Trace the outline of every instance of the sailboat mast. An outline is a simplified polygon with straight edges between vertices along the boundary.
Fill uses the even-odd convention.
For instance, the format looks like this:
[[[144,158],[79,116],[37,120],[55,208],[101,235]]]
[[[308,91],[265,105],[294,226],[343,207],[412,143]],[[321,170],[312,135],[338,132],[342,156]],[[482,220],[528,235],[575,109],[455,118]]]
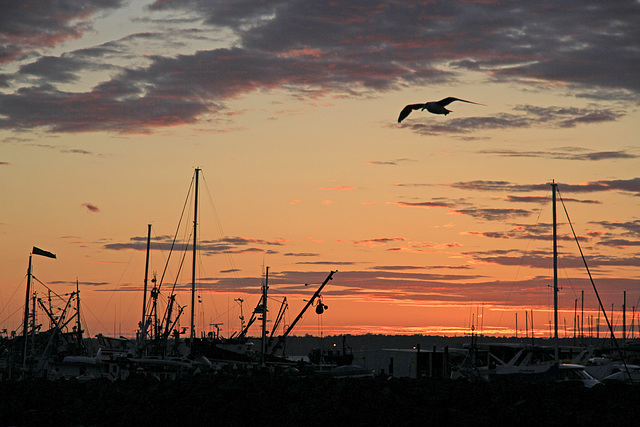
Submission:
[[[557,260],[558,256],[557,247],[557,229],[556,206],[557,183],[553,182],[551,183],[552,191],[552,207],[553,229],[553,278],[554,300],[554,355],[556,363],[559,361],[559,350],[558,327],[558,281]]]
[[[194,202],[194,214],[193,245],[192,279],[191,300],[191,309],[190,332],[190,339],[192,343],[195,336],[195,291],[197,252],[197,225],[198,203],[198,196],[199,176],[200,168],[195,168],[195,179]]]
[[[152,224],[148,224],[148,230],[146,250],[146,259],[144,279],[143,299],[142,312],[142,317],[140,325],[141,339],[144,339],[146,334],[146,315],[147,293],[148,274],[149,268],[150,248],[151,228]]]
[[[27,341],[29,326],[28,328],[29,316],[29,308],[31,288],[32,264],[32,254],[29,255],[29,260],[27,276],[27,283],[25,303],[23,330],[24,347],[23,348],[23,369],[26,369],[27,352],[28,346]]]
[[[83,345],[83,333],[81,327],[81,319],[80,304],[79,285],[79,281],[77,278],[76,283],[76,300],[77,320],[76,318],[77,324],[77,338],[80,349]]]
[[[266,336],[267,314],[267,303],[268,281],[269,268],[267,265],[266,270],[265,281],[262,290],[262,302],[263,300],[262,309],[262,332],[261,336],[262,340],[261,345],[261,363],[263,367],[265,365],[266,345]]]

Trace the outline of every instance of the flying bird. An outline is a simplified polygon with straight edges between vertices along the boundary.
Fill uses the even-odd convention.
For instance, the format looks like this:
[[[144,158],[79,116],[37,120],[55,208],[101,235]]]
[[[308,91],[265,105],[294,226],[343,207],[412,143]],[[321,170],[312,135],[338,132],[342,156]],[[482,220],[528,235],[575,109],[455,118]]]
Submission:
[[[446,115],[452,111],[445,109],[447,105],[455,101],[459,101],[479,105],[485,105],[453,97],[448,97],[438,101],[434,101],[421,104],[411,104],[404,107],[400,113],[398,119],[398,123],[402,122],[411,112],[411,111],[420,109],[421,111],[426,110],[434,114],[441,114]]]

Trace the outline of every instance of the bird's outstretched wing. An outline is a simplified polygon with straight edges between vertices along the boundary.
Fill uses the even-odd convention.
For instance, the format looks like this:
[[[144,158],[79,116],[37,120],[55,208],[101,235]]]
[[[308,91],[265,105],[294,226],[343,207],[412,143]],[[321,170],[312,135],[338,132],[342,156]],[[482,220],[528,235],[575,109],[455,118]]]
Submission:
[[[425,104],[421,103],[422,104],[411,104],[404,107],[400,113],[400,114],[398,118],[398,123],[399,123],[407,117],[411,112],[411,111],[419,109],[424,107]]]
[[[459,101],[479,105],[485,105],[474,102],[465,100],[453,97],[447,97],[437,102],[437,104],[438,104],[444,107],[445,106],[455,101]]]

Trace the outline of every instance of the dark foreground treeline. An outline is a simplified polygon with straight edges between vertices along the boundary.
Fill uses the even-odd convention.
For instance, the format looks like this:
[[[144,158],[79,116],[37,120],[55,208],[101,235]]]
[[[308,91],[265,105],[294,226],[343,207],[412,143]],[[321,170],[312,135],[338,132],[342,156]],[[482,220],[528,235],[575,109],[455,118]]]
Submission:
[[[635,425],[640,417],[640,387],[621,384],[610,384],[587,389],[580,384],[566,383],[540,383],[518,384],[374,378],[362,379],[337,379],[326,377],[300,377],[264,376],[224,377],[204,375],[163,383],[145,378],[116,382],[97,380],[81,383],[74,380],[9,382],[0,383],[0,424],[8,426],[126,426],[202,425],[223,426],[300,426],[304,425],[373,426],[435,425],[444,426],[513,425],[522,426],[575,426],[579,425],[610,426]]]

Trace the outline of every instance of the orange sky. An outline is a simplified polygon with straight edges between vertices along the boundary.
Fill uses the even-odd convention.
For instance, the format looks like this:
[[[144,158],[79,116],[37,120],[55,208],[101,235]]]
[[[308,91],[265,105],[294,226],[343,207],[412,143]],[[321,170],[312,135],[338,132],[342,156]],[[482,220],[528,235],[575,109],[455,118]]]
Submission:
[[[551,286],[551,180],[556,181],[607,312],[620,329],[625,290],[629,326],[640,300],[638,277],[640,237],[639,115],[640,83],[628,70],[638,69],[638,2],[532,3],[515,7],[509,2],[368,2],[364,9],[356,2],[163,1],[92,1],[49,12],[9,6],[0,38],[0,172],[3,200],[0,216],[0,330],[20,332],[29,255],[34,245],[57,255],[57,260],[34,256],[34,275],[65,301],[79,282],[87,333],[134,335],[141,316],[147,224],[152,224],[151,272],[161,276],[196,166],[201,169],[197,328],[200,334],[218,324],[226,337],[240,329],[240,304],[247,320],[258,301],[265,267],[270,266],[270,322],[285,296],[289,305],[284,323],[289,325],[330,270],[338,271],[321,296],[328,309],[320,318],[310,309],[294,334],[379,333],[464,334],[474,328],[490,335],[514,334],[517,312],[519,335],[524,333],[526,317],[533,311],[536,336],[548,336],[553,304]],[[576,299],[580,315],[583,291],[585,324],[598,317],[597,302],[560,203],[559,208],[560,335],[572,336]],[[190,252],[179,272],[180,251],[174,252],[161,288],[165,299],[175,282],[185,327],[190,315]],[[451,103],[447,117],[416,110],[400,124],[396,123],[403,105],[442,99],[451,95],[483,104]],[[177,239],[189,240],[192,211],[188,207]],[[39,298],[48,298],[44,285],[33,284]]]

